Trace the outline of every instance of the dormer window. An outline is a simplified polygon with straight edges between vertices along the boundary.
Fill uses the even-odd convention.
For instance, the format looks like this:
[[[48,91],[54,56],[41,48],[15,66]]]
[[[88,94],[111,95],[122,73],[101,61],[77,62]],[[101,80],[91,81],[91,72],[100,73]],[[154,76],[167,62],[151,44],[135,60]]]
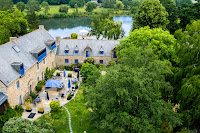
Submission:
[[[103,51],[102,45],[99,51],[99,54],[102,55],[104,54],[104,49]]]
[[[69,51],[70,50],[65,50],[65,55],[68,55]]]
[[[51,44],[51,51],[52,51],[56,48],[56,44],[54,40],[54,43]]]
[[[22,76],[23,76],[25,72],[24,71],[24,67],[23,63],[19,62],[14,62],[10,65]]]
[[[75,50],[75,54],[78,54],[78,50]]]
[[[78,55],[79,50],[77,46],[77,44],[74,50],[74,54],[77,55]]]
[[[42,61],[46,56],[46,47],[37,47],[37,48],[31,51],[32,55],[38,60],[38,62]]]

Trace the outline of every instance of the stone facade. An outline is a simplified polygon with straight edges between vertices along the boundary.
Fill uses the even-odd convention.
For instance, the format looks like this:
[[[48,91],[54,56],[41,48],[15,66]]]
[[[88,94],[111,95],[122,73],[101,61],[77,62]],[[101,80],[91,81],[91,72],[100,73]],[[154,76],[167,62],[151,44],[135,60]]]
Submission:
[[[85,59],[88,59],[84,56],[74,56],[60,55],[56,55],[56,65],[59,66],[69,66],[73,64],[75,64],[75,59],[78,59],[78,63],[82,64],[83,63]],[[94,59],[94,63],[97,64],[101,63],[100,62],[100,60],[103,60],[103,65],[109,65],[109,64],[112,59],[111,57],[100,56],[98,57],[90,57]],[[65,59],[68,59],[68,63],[65,63]]]
[[[4,85],[6,84],[3,84],[0,80],[0,91],[1,91],[5,93],[7,89],[8,88]]]
[[[54,51],[49,52],[44,60],[45,60],[45,65],[43,60],[39,63],[34,64],[33,66],[26,71],[24,76],[20,78],[18,78],[8,86],[6,94],[8,95],[8,100],[9,104],[13,107],[16,105],[20,104],[19,102],[20,96],[21,98],[22,104],[24,103],[25,97],[26,96],[29,94],[30,94],[30,85],[31,87],[31,91],[35,91],[35,86],[37,85],[38,81],[38,76],[40,81],[41,79],[42,81],[42,73],[44,79],[44,74],[47,67],[50,68],[52,68],[55,62],[55,55],[56,49],[52,50]],[[17,90],[17,86],[16,84],[19,80],[19,86],[20,86]],[[39,64],[39,71],[37,68],[37,64]]]

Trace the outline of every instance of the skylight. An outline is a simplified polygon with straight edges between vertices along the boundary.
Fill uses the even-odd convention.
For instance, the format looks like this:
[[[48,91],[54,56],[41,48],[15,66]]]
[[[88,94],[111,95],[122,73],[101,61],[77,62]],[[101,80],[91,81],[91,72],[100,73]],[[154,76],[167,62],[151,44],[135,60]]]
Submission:
[[[11,47],[18,53],[20,52],[20,48],[19,50],[18,46],[14,45],[16,46]]]

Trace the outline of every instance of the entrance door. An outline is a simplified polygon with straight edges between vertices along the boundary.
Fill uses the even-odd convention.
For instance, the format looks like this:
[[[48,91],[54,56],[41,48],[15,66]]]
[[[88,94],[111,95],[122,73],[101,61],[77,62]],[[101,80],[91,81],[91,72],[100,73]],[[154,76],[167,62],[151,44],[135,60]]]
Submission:
[[[29,92],[31,93],[32,92],[31,89],[31,84],[29,87]]]
[[[19,105],[21,106],[22,105],[21,94],[19,97]]]

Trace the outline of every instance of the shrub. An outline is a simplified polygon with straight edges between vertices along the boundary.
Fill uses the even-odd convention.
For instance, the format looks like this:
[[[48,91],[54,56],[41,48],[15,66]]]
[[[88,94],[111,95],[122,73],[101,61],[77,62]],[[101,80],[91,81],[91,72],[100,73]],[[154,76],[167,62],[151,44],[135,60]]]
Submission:
[[[36,87],[35,86],[35,90],[37,91],[37,93],[41,91],[43,86],[42,85],[38,83]]]
[[[22,132],[31,133],[38,133],[41,132],[39,133],[49,132],[47,133],[51,132],[55,132],[52,129],[51,125],[46,122],[36,121],[32,121],[18,117],[13,117],[15,118],[8,119],[10,120],[6,122],[3,128],[3,132],[6,133],[24,133]]]
[[[78,87],[78,83],[76,83],[75,86],[76,90]]]
[[[58,72],[57,71],[56,76],[60,76],[60,73]]]
[[[68,7],[65,5],[61,5],[59,9],[59,12],[63,12],[67,14],[68,10]]]
[[[25,102],[25,109],[27,110],[31,110],[31,107],[29,102]]]
[[[68,77],[72,77],[72,73],[68,73]]]
[[[31,92],[30,95],[32,98],[33,99],[37,98],[36,97],[36,94],[33,92]]]
[[[41,112],[45,111],[44,110],[44,107],[38,107],[38,111]]]
[[[44,80],[40,80],[38,83],[38,84],[43,85],[45,85],[45,81]]]
[[[71,39],[77,39],[78,34],[76,33],[72,33],[71,35]]]
[[[84,63],[88,62],[90,64],[94,64],[94,59],[90,57],[90,58],[85,59],[84,62]]]
[[[58,101],[52,101],[50,104],[51,111],[55,112],[59,111],[60,107],[60,102]]]
[[[21,117],[23,112],[24,112],[24,108],[23,110],[22,106],[18,105],[16,105],[14,109],[16,112],[18,117]]]
[[[64,66],[64,69],[67,70],[72,71],[73,70],[72,67],[68,66]]]
[[[67,96],[67,100],[70,100],[72,96],[71,97],[71,93]]]

